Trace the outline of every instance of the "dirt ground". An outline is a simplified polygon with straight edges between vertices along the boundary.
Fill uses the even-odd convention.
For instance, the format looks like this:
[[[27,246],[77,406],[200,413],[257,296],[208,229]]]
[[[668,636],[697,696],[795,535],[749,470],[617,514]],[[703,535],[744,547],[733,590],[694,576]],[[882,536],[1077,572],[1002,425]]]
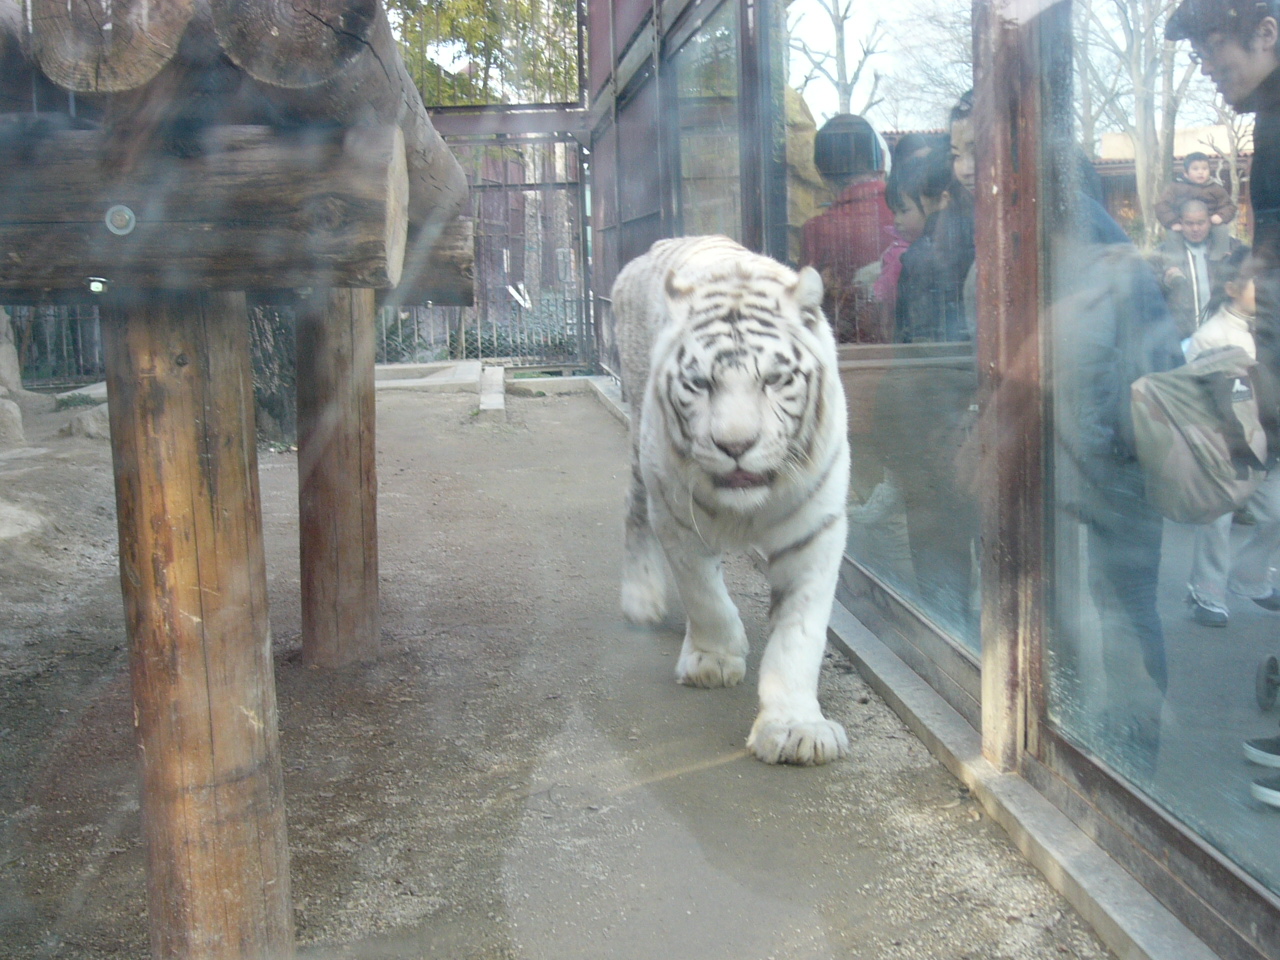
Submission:
[[[819,769],[770,768],[747,757],[742,745],[755,707],[751,682],[731,691],[687,690],[672,680],[681,624],[651,632],[626,628],[616,609],[626,445],[622,428],[591,396],[508,397],[508,422],[486,423],[474,415],[475,395],[383,392],[377,401],[383,658],[373,665],[330,673],[300,665],[295,457],[263,450],[260,461],[299,956],[325,959],[610,958],[762,960],[769,958],[1097,958],[1109,955],[1088,929],[844,661],[830,655],[822,676],[823,707],[849,729],[853,758]],[[28,446],[0,454],[0,958],[140,958],[148,955],[143,871],[108,444],[56,435],[71,416],[42,401],[26,410]],[[748,562],[730,562],[731,585],[759,653],[768,588]]]

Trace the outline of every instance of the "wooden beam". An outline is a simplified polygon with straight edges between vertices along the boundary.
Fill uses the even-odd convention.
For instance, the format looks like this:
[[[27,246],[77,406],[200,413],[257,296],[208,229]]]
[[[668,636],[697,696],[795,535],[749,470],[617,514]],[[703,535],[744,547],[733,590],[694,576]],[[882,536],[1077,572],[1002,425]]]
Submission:
[[[147,857],[152,956],[158,960],[277,960],[293,956],[293,925],[260,510],[246,308],[243,294],[186,293],[113,307],[104,329],[120,542],[120,560],[142,776],[142,815]]]
[[[276,86],[295,88],[309,87],[327,80],[347,66],[365,51],[370,31],[381,5],[379,0],[308,0],[304,3],[265,3],[260,0],[209,0],[217,38],[222,48],[234,63],[255,79]]]
[[[150,81],[174,56],[196,8],[196,0],[113,0],[106,4],[90,0],[26,0],[30,5],[30,22],[34,53],[46,75],[64,89],[87,93],[108,93],[134,89]]]
[[[328,668],[377,658],[380,643],[374,381],[376,307],[373,290],[316,290],[296,306],[297,402],[303,659]]]
[[[264,127],[214,127],[201,131],[197,156],[148,155],[127,178],[116,180],[104,160],[105,136],[93,131],[66,131],[19,145],[0,160],[0,287],[36,289],[81,288],[90,276],[133,287],[231,289],[314,286],[387,287],[399,281],[407,238],[407,178],[402,134],[394,125],[340,131],[331,128],[286,134]]]

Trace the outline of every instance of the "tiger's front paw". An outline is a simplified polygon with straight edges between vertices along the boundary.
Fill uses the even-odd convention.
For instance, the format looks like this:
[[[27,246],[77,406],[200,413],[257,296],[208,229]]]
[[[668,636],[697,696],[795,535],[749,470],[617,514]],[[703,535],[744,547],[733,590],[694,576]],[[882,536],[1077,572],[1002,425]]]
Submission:
[[[676,674],[678,682],[685,685],[707,688],[730,687],[735,686],[743,680],[746,670],[745,657],[728,654],[718,654],[695,650],[684,650],[677,663]]]
[[[815,720],[792,721],[769,717],[763,714],[757,718],[747,741],[747,749],[759,759],[770,764],[822,765],[850,754],[847,733],[840,724],[821,717]]]

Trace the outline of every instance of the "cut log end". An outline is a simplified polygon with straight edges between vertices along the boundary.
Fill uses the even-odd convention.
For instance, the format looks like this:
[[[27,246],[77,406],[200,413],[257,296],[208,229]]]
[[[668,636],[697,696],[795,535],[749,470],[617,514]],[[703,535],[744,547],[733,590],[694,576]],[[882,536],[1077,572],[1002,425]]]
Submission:
[[[65,89],[86,93],[111,93],[135,89],[149,82],[173,58],[194,12],[195,0],[168,0],[160,5],[150,0],[114,0],[107,15],[97,4],[79,3],[69,4],[62,0],[31,0],[32,49],[47,78]]]
[[[312,0],[305,4],[265,4],[258,0],[211,0],[211,11],[219,44],[233,62],[256,80],[274,86],[288,88],[307,88],[323,82],[342,70],[364,52],[379,9],[378,0]]]

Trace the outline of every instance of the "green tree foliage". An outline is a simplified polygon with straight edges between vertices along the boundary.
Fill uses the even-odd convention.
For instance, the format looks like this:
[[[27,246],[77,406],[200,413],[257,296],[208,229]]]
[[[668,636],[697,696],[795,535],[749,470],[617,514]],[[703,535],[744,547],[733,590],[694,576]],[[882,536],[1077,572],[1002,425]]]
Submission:
[[[388,13],[401,43],[403,59],[428,106],[576,102],[579,98],[579,42],[577,0],[387,0]]]

